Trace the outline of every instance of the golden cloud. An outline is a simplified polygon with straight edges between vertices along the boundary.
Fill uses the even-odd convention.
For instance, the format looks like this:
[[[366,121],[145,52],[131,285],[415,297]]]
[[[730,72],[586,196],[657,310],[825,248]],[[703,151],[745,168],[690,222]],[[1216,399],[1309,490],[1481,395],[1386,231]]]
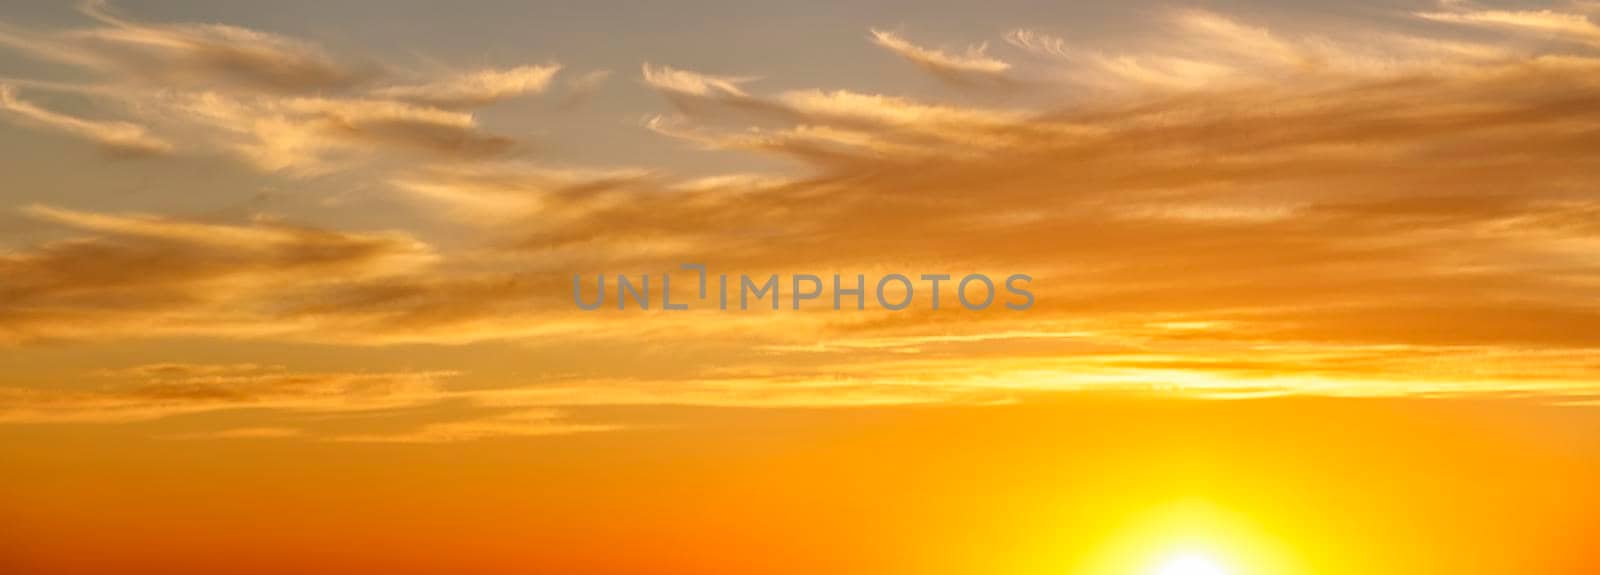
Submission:
[[[0,27],[0,44],[43,59],[83,68],[104,78],[105,85],[85,86],[19,81],[115,103],[139,116],[138,121],[95,121],[53,112],[17,98],[14,87],[0,84],[0,109],[23,123],[77,135],[119,152],[209,153],[219,148],[232,151],[260,170],[309,177],[377,160],[388,153],[459,161],[504,155],[517,146],[512,139],[482,132],[467,109],[544,91],[562,66],[556,64],[480,70],[397,85],[375,66],[345,66],[314,43],[254,30],[215,24],[146,24],[115,16],[103,2],[90,2],[81,10],[101,25],[90,29],[26,33]],[[582,88],[592,92],[603,77],[591,76]],[[173,141],[186,141],[185,150],[173,145]],[[389,80],[385,86],[369,87],[380,80]]]
[[[962,53],[954,54],[938,49],[928,48],[914,44],[892,31],[872,29],[871,34],[874,43],[946,80],[958,83],[966,83],[976,81],[991,81],[1003,79],[1006,72],[1013,67],[1008,63],[987,55],[987,44],[972,45]]]
[[[444,108],[461,108],[482,106],[519,96],[544,92],[561,66],[552,64],[541,66],[523,66],[505,70],[486,69],[465,73],[458,76],[420,85],[394,86],[376,90],[373,94],[380,97],[412,102]],[[605,77],[588,76],[583,87],[590,89]]]
[[[32,207],[29,215],[71,227],[77,238],[30,246],[0,259],[0,331],[8,341],[185,336],[234,337],[350,345],[516,341],[541,368],[524,386],[464,395],[484,405],[516,410],[606,403],[789,406],[1004,400],[1029,390],[1146,387],[1198,390],[1207,394],[1304,393],[1351,395],[1490,393],[1592,395],[1600,317],[1588,302],[1600,281],[1593,151],[1600,145],[1600,60],[1586,52],[1540,53],[1505,43],[1374,29],[1333,39],[1253,26],[1204,12],[1180,11],[1164,21],[1178,34],[1145,39],[1122,52],[1083,48],[1038,31],[1013,31],[1007,42],[1038,57],[1006,63],[978,50],[952,56],[880,31],[877,41],[902,56],[950,73],[1064,78],[1036,88],[1050,103],[1011,109],[823,87],[763,93],[753,79],[644,64],[641,77],[673,107],[645,127],[707,148],[801,160],[795,173],[680,177],[668,169],[559,167],[503,158],[503,144],[460,107],[545,88],[549,76],[422,82],[397,91],[318,97],[226,90],[181,93],[169,106],[224,134],[217,141],[267,170],[321,171],[347,155],[377,158],[375,172],[404,201],[431,202],[455,243],[432,248],[411,234],[312,230],[270,221],[220,223]],[[573,274],[671,272],[684,262],[707,263],[714,273],[1029,273],[1038,304],[1026,314],[905,311],[650,315],[576,311],[569,300]],[[571,428],[530,411],[520,419],[443,423],[391,441],[483,437]],[[630,361],[581,362],[576,344],[595,341]],[[419,154],[429,162],[380,162]]]
[[[308,92],[341,88],[354,84],[361,74],[341,64],[313,43],[243,28],[214,24],[145,24],[114,15],[103,0],[85,2],[80,10],[101,26],[53,33],[25,33],[0,30],[0,42],[40,58],[139,80],[152,85],[215,89],[230,88],[284,92]]]
[[[96,142],[112,152],[130,154],[148,154],[169,152],[173,147],[168,142],[150,135],[144,126],[120,121],[104,122],[85,119],[47,110],[18,98],[14,86],[0,84],[0,109],[19,121],[59,131]]]
[[[12,341],[117,337],[139,332],[155,334],[196,330],[215,334],[273,332],[285,326],[269,327],[251,319],[274,309],[273,294],[285,294],[293,289],[313,291],[350,282],[381,278],[428,265],[435,257],[429,247],[398,233],[347,234],[295,227],[264,220],[245,224],[221,224],[145,215],[104,215],[34,205],[24,210],[28,215],[80,230],[88,235],[38,245],[0,258],[0,293],[6,294],[0,308],[0,339]]]
[[[8,388],[0,392],[0,422],[17,423],[117,422],[152,420],[180,415],[246,409],[325,413],[398,409],[438,402],[446,395],[439,381],[455,374],[448,372],[365,373],[361,372],[294,372],[278,366],[164,364],[157,366],[139,366],[119,371],[101,371],[95,375],[115,383],[109,390],[77,391]]]

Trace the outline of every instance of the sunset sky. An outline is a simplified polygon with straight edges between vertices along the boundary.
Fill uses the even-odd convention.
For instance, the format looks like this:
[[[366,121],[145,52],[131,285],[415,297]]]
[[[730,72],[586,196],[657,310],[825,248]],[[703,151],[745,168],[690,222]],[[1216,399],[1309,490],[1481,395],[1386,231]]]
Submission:
[[[75,3],[21,0],[0,12],[0,573],[906,573],[1211,575],[1361,573],[1592,573],[1600,557],[1600,187],[1600,2],[882,2],[136,1]],[[830,308],[831,288],[806,309],[579,310],[572,278],[672,275],[674,298],[693,299],[691,263],[734,276],[798,275],[1028,274],[1033,307],[964,310],[947,282],[936,311],[922,282],[907,310]]]

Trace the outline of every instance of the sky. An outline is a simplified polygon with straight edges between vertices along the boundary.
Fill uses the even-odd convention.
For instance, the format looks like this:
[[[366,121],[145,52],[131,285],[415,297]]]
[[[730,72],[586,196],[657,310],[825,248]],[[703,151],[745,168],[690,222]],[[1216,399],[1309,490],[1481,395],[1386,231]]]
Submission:
[[[158,572],[1029,573],[1258,573],[1579,573],[1598,559],[1581,536],[1599,525],[1600,368],[1600,4],[1437,2],[750,3],[746,2],[324,2],[14,2],[0,9],[0,561],[0,571],[26,573]],[[685,263],[735,277],[798,276],[1027,275],[1032,307],[963,309],[954,284],[915,284],[906,310],[830,308],[831,286],[799,309],[579,309],[572,290],[598,277],[673,278],[673,299],[695,299]]]

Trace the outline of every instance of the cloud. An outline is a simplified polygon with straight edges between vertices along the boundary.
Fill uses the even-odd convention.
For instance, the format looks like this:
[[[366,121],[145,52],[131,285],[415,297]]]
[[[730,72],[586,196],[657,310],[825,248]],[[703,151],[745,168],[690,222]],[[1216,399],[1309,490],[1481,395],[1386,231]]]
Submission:
[[[291,226],[262,219],[246,224],[221,224],[146,215],[109,215],[32,205],[24,210],[27,215],[78,230],[84,234],[67,240],[44,243],[0,256],[0,340],[89,339],[200,331],[216,334],[278,332],[291,326],[269,325],[274,299],[300,291],[311,292],[350,282],[375,281],[429,265],[435,256],[429,247],[399,233],[340,233]]]
[[[380,73],[346,67],[313,43],[253,30],[217,24],[144,24],[114,15],[102,2],[90,2],[82,10],[100,25],[85,29],[26,33],[0,27],[0,43],[42,58],[83,68],[102,77],[101,85],[79,86],[25,80],[12,83],[43,86],[117,104],[136,115],[138,121],[91,121],[46,110],[17,98],[14,88],[0,84],[0,109],[27,123],[75,134],[121,152],[171,152],[175,146],[150,131],[183,137],[185,152],[203,155],[218,149],[232,151],[259,170],[311,177],[383,161],[389,156],[464,161],[500,156],[517,148],[513,139],[485,133],[466,109],[546,90],[559,64],[480,70],[410,85],[367,88]]]
[[[1033,30],[1019,28],[1008,32],[1004,37],[1005,41],[1013,46],[1038,55],[1067,59],[1074,57],[1076,52],[1064,39]]]
[[[644,83],[666,97],[682,111],[700,114],[714,111],[724,106],[733,106],[753,112],[770,111],[770,104],[752,96],[742,87],[758,78],[712,75],[666,66],[658,66],[646,63],[641,66]]]
[[[149,134],[145,127],[127,122],[104,122],[88,120],[47,110],[18,98],[14,87],[6,84],[0,84],[0,110],[8,113],[18,122],[58,131],[93,141],[113,152],[133,154],[153,154],[169,152],[173,145]]]
[[[573,92],[583,93],[587,93],[595,91],[609,79],[612,73],[610,70],[594,70],[573,78],[568,81],[568,85]]]
[[[486,166],[432,166],[396,176],[390,184],[435,208],[443,207],[447,213],[459,221],[485,227],[510,224],[520,226],[530,218],[538,218],[554,223],[571,218],[584,208],[576,202],[565,202],[569,197],[595,195],[609,188],[620,188],[637,184],[655,177],[651,171],[636,169],[557,168],[528,163],[505,162]]]
[[[707,373],[681,378],[660,377],[631,380],[611,380],[599,378],[577,383],[556,383],[470,392],[468,396],[481,405],[505,408],[524,408],[532,406],[557,406],[564,409],[612,406],[701,406],[769,409],[798,408],[841,408],[949,403],[988,404],[1012,401],[1015,397],[1001,389],[972,381],[921,379],[909,374],[890,373],[867,377],[836,374],[820,375],[803,373]]]
[[[167,436],[171,439],[193,440],[216,439],[273,439],[294,438],[303,437],[303,430],[294,428],[276,427],[252,427],[248,428],[234,428],[208,432],[187,433]]]
[[[1184,10],[1164,17],[1155,33],[1123,45],[1079,46],[1037,31],[1013,31],[1007,41],[1037,57],[988,75],[1061,74],[1049,99],[1008,108],[821,86],[765,92],[754,79],[645,64],[641,80],[668,102],[644,127],[710,149],[800,161],[772,174],[679,174],[659,168],[554,166],[512,157],[465,111],[368,94],[319,96],[213,90],[170,93],[164,106],[266,170],[313,174],[359,160],[402,201],[423,205],[435,246],[402,232],[311,230],[268,219],[223,222],[33,207],[26,214],[63,227],[68,239],[22,246],[0,258],[0,331],[7,343],[180,337],[365,346],[514,342],[532,367],[473,390],[430,395],[486,409],[532,411],[497,421],[498,412],[350,439],[412,442],[572,431],[575,423],[536,410],[605,405],[829,406],[1008,401],[1038,390],[1140,389],[1214,397],[1267,393],[1376,396],[1511,393],[1558,398],[1593,392],[1600,317],[1588,304],[1597,280],[1594,174],[1600,60],[1581,52],[1542,53],[1512,43],[1373,26],[1328,38]],[[1026,313],[952,311],[947,283],[942,310],[832,312],[666,313],[575,310],[570,300],[573,275],[666,273],[700,260],[719,273],[775,274],[1028,273],[1038,304]],[[293,401],[240,384],[154,387],[169,401]],[[194,370],[173,378],[235,377]],[[673,289],[690,290],[689,275],[674,275]]]
[[[943,79],[957,83],[970,83],[976,81],[992,81],[1004,78],[1005,73],[1012,68],[1009,63],[987,55],[987,44],[980,44],[970,47],[962,54],[951,54],[941,50],[922,47],[912,43],[893,32],[872,28],[871,33],[874,43],[926,69]]]
[[[175,364],[167,363],[98,371],[93,377],[112,382],[109,387],[93,391],[77,391],[0,388],[0,424],[124,423],[217,412],[249,410],[286,414],[314,414],[323,418],[345,414],[395,413],[399,410],[439,405],[448,401],[476,401],[480,394],[451,391],[440,382],[458,374],[450,372],[303,372],[254,364]],[[620,430],[618,425],[563,422],[563,413],[552,409],[503,409],[487,403],[481,409],[469,410],[468,417],[445,422],[425,423],[408,430],[380,433],[313,432],[301,427],[270,426],[236,427],[168,435],[163,437],[188,440],[301,438],[343,442],[444,443],[503,437],[537,436]]]
[[[523,66],[505,70],[484,69],[421,85],[387,87],[375,91],[374,95],[382,98],[398,100],[443,108],[467,108],[481,106],[528,94],[543,93],[562,66],[552,64],[540,66]],[[597,78],[585,77],[589,85],[603,81],[604,75]]]
[[[324,414],[395,409],[436,403],[446,395],[439,381],[456,374],[449,372],[294,372],[278,366],[244,365],[185,365],[165,364],[156,369],[136,367],[123,371],[103,371],[96,375],[113,383],[109,389],[79,391],[7,388],[0,390],[0,423],[109,423],[152,420],[181,415],[248,409]],[[246,436],[237,430],[227,435]],[[273,436],[293,435],[274,431]],[[261,437],[263,433],[252,433],[248,436]]]
[[[1456,73],[1469,66],[1502,64],[1532,55],[1512,45],[1446,37],[1419,36],[1380,28],[1351,28],[1292,33],[1272,30],[1207,10],[1173,10],[1158,22],[1159,33],[1107,45],[1083,46],[1035,29],[1015,29],[1005,34],[1005,42],[1049,65],[1035,73],[1042,82],[1063,83],[1076,90],[1089,89],[1125,95],[1130,92],[1143,94],[1245,87],[1271,88],[1293,83],[1306,90],[1409,74],[1420,74],[1447,68]]]
[[[457,253],[447,260],[431,246],[400,232],[340,232],[295,226],[266,218],[227,223],[138,214],[103,214],[32,205],[23,214],[75,231],[65,239],[24,246],[0,257],[0,342],[11,344],[58,340],[99,341],[188,336],[267,339],[366,345],[402,343],[468,343],[487,340],[553,337],[559,334],[602,333],[565,309],[564,278],[550,272],[559,260],[529,270],[527,256],[508,247],[480,252],[480,266],[465,265],[472,255]],[[587,262],[610,258],[582,248],[572,254]],[[581,196],[584,190],[574,187],[561,193]]]
[[[562,104],[563,108],[571,108],[582,104],[594,96],[609,79],[612,74],[611,70],[595,70],[570,78],[567,82],[567,95]]]
[[[1032,269],[1050,308],[1018,320],[914,313],[892,318],[836,318],[820,329],[774,319],[794,338],[764,363],[790,377],[808,338],[847,345],[854,330],[876,342],[884,331],[901,332],[908,343],[886,353],[926,357],[913,373],[951,375],[936,386],[1020,385],[1047,388],[1168,382],[1200,390],[1245,385],[1303,393],[1446,394],[1507,390],[1543,394],[1588,393],[1591,367],[1571,354],[1595,344],[1591,338],[1535,329],[1533,325],[1589,326],[1598,317],[1579,302],[1594,273],[1587,231],[1532,222],[1578,222],[1595,206],[1579,184],[1593,177],[1581,163],[1596,117],[1579,103],[1595,90],[1593,57],[1507,53],[1447,39],[1380,37],[1411,65],[1371,66],[1362,51],[1328,47],[1190,12],[1172,20],[1211,42],[1191,43],[1190,70],[1228,70],[1214,79],[1175,68],[1141,97],[1086,101],[1056,112],[1019,113],[925,104],[883,96],[798,90],[767,98],[748,90],[670,90],[699,97],[687,114],[654,118],[650,128],[707,146],[804,158],[822,174],[721,202],[688,194],[657,202],[645,194],[564,223],[560,235],[575,243],[608,234],[605,222],[626,222],[629,236],[646,242],[691,238],[694,245],[714,245],[724,268],[781,271],[875,269],[888,253],[903,267]],[[1075,315],[1073,345],[1130,358],[1131,363],[1088,367],[1083,357],[1057,363],[1044,358],[1062,348],[1035,343],[1039,355],[971,344],[927,345],[928,330],[1002,330]],[[855,348],[844,366],[827,362],[829,376],[859,372],[864,381],[893,381],[900,370]],[[1277,360],[1186,361],[1257,346],[1279,350]],[[1077,56],[1064,43],[1029,33],[1012,37],[1046,55]],[[1227,326],[1216,330],[1146,329],[1125,323],[1162,316],[1168,325]],[[958,363],[978,358],[993,378],[961,374]],[[1293,84],[1261,86],[1254,82],[1273,73],[1304,78]],[[1177,279],[1171,268],[1198,270]]]
[[[738,98],[748,97],[740,86],[755,79],[746,77],[713,76],[674,68],[669,66],[654,66],[646,62],[642,67],[643,78],[647,85],[666,92],[705,97],[714,96]]]
[[[307,92],[341,88],[354,84],[360,75],[337,62],[315,44],[244,28],[214,24],[145,24],[114,15],[103,1],[90,1],[81,10],[101,26],[54,33],[28,33],[0,32],[0,42],[42,58],[135,78],[152,85],[212,88],[264,89],[279,92]]]
[[[1159,45],[1121,54],[1075,46],[1064,39],[1031,29],[1016,29],[1006,33],[1005,42],[1035,56],[1067,66],[1055,72],[1069,84],[1105,90],[1138,89],[1196,89],[1244,81],[1269,79],[1291,74],[1302,75],[1309,68],[1318,66],[1331,45],[1326,43],[1295,44],[1281,39],[1265,29],[1247,26],[1218,15],[1201,11],[1178,11],[1167,19],[1169,30]]]
[[[331,440],[340,442],[377,443],[431,444],[471,441],[495,438],[547,436],[612,431],[623,428],[615,425],[581,424],[562,421],[562,413],[551,410],[521,410],[502,415],[469,420],[426,424],[414,430],[385,434],[356,434],[336,436]]]
[[[1029,129],[1028,114],[1014,110],[967,108],[928,104],[907,98],[847,91],[793,90],[770,97],[755,95],[738,87],[739,81],[669,68],[647,70],[647,82],[669,98],[687,117],[654,116],[644,123],[652,131],[709,147],[760,150],[780,153],[819,165],[849,163],[865,156],[879,160],[959,153],[1012,138],[1025,137]],[[691,125],[694,120],[706,125]]]
[[[1456,24],[1499,28],[1531,34],[1539,34],[1596,47],[1600,47],[1600,27],[1583,14],[1565,13],[1548,10],[1511,11],[1505,10],[1465,10],[1450,12],[1418,12],[1417,16],[1428,20]]]
[[[469,159],[496,156],[508,152],[516,145],[510,139],[483,133],[472,114],[386,100],[309,98],[237,98],[211,92],[181,96],[166,103],[189,119],[217,131],[227,145],[262,170],[311,175],[336,169],[349,162],[372,157],[386,151]]]

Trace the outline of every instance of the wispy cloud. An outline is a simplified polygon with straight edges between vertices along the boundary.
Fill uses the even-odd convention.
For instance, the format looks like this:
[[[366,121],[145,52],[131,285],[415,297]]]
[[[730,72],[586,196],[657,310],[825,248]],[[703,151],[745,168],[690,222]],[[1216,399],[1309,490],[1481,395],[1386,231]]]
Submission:
[[[520,410],[506,414],[476,419],[426,424],[414,430],[383,434],[357,434],[334,436],[332,440],[341,442],[426,444],[447,443],[498,438],[563,435],[609,431],[623,429],[617,425],[586,424],[564,421],[562,413],[554,410]]]
[[[562,69],[560,65],[551,64],[540,66],[523,66],[504,70],[486,69],[466,73],[425,84],[387,87],[374,91],[375,96],[412,102],[444,108],[461,108],[481,106],[524,95],[545,92],[553,77]],[[587,78],[587,84],[598,84],[605,76]]]
[[[333,414],[387,413],[439,404],[446,401],[474,401],[474,395],[448,390],[441,381],[457,374],[449,372],[298,372],[279,366],[215,364],[159,364],[98,372],[92,377],[111,382],[111,387],[95,391],[66,391],[0,388],[0,424],[124,423],[227,411],[252,410],[259,412],[314,414],[324,419]],[[308,439],[343,442],[442,443],[505,437],[556,435],[621,429],[618,425],[572,423],[564,420],[565,414],[553,409],[518,409],[509,411],[488,405],[451,421],[422,424],[395,432],[362,434],[310,432],[306,428],[277,426],[233,427],[163,436],[170,439],[197,440],[262,439]]]
[[[0,108],[30,125],[73,133],[119,151],[207,154],[219,148],[232,151],[257,169],[306,177],[359,166],[393,155],[454,160],[494,157],[513,151],[516,141],[484,132],[467,109],[545,91],[562,66],[551,64],[479,70],[402,85],[386,78],[377,65],[348,66],[312,42],[229,25],[142,23],[116,15],[103,2],[90,2],[82,9],[98,26],[60,31],[20,31],[0,27],[0,44],[34,56],[82,68],[102,78],[98,85],[73,87],[50,82],[49,87],[112,103],[136,116],[135,121],[92,121],[47,110],[17,98],[15,87],[0,87]],[[170,142],[184,141],[182,150]]]
[[[1457,24],[1498,28],[1530,34],[1544,35],[1555,38],[1600,47],[1600,27],[1583,14],[1559,12],[1551,10],[1527,10],[1521,11],[1499,10],[1459,10],[1455,11],[1421,12],[1416,15],[1427,20]]]
[[[218,134],[224,143],[259,168],[268,171],[286,171],[302,175],[325,172],[357,159],[368,159],[383,152],[421,154],[461,158],[477,158],[503,154],[516,145],[511,139],[483,133],[472,114],[387,100],[308,98],[237,98],[210,92],[182,96],[165,103]]]
[[[93,141],[113,152],[139,154],[162,153],[170,151],[173,145],[149,134],[145,127],[133,123],[116,121],[106,122],[89,120],[44,109],[17,97],[15,87],[0,82],[0,110],[9,114],[15,121],[36,125]]]
[[[1111,45],[1081,45],[1040,30],[1021,28],[1006,33],[1005,42],[1048,64],[1034,74],[1078,88],[1127,92],[1159,93],[1177,90],[1213,90],[1245,86],[1270,87],[1292,83],[1307,89],[1450,68],[1501,63],[1531,55],[1507,44],[1477,42],[1445,36],[1431,37],[1398,32],[1382,27],[1290,33],[1276,31],[1207,10],[1174,10],[1158,21],[1160,33]]]
[[[669,66],[654,66],[646,62],[642,67],[643,78],[646,84],[666,92],[698,96],[721,96],[739,98],[748,96],[740,86],[755,79],[750,77],[715,76],[677,69]]]
[[[1588,302],[1596,284],[1594,170],[1600,59],[1569,45],[1556,52],[1476,36],[1512,32],[1497,24],[1472,35],[1376,25],[1336,35],[1265,27],[1205,12],[1173,11],[1153,34],[1115,46],[1081,46],[1036,30],[1015,30],[1005,40],[1033,57],[1006,63],[977,48],[962,54],[918,47],[891,33],[874,31],[883,46],[928,68],[968,78],[1052,77],[1035,91],[1052,99],[1009,107],[958,100],[825,86],[764,90],[756,78],[645,64],[640,79],[667,101],[643,126],[707,149],[800,161],[782,174],[679,174],[666,168],[558,166],[526,159],[466,108],[556,85],[547,66],[319,96],[226,84],[135,94],[152,132],[192,130],[194,147],[236,153],[261,170],[301,177],[360,163],[394,202],[417,203],[432,229],[405,232],[318,230],[266,218],[217,221],[36,206],[23,211],[67,238],[20,245],[0,258],[0,338],[9,343],[177,337],[371,346],[515,341],[539,369],[500,388],[425,395],[525,413],[499,421],[495,413],[355,440],[420,442],[575,431],[589,426],[535,411],[572,405],[645,404],[780,406],[1004,401],[1031,390],[1144,387],[1227,394],[1428,395],[1479,393],[1592,394],[1600,319]],[[649,322],[572,309],[573,274],[667,272],[709,256],[715,269],[752,274],[926,272],[1029,272],[1039,304],[1025,315],[941,311],[652,315]],[[164,401],[219,390],[286,406],[299,401],[241,381],[217,387],[168,385]],[[576,344],[604,340],[611,357],[597,362]],[[98,123],[73,128],[92,140]],[[237,377],[191,372],[174,378]]]
[[[277,366],[245,365],[195,365],[193,370],[172,370],[170,364],[155,372],[132,367],[128,372],[102,372],[97,376],[113,383],[108,390],[74,391],[8,388],[0,391],[0,422],[17,423],[120,422],[152,420],[180,415],[246,409],[331,413],[392,409],[423,405],[441,400],[445,392],[439,381],[455,374],[448,372],[293,372]]]
[[[0,306],[0,339],[15,341],[58,338],[99,338],[177,330],[272,332],[288,327],[259,324],[261,310],[283,305],[271,299],[288,294],[283,285],[304,291],[355,280],[381,278],[426,265],[435,257],[429,247],[399,233],[352,234],[295,227],[264,220],[241,224],[209,223],[146,215],[108,215],[32,205],[24,210],[28,215],[81,230],[85,235],[0,256],[0,290],[5,300]]]
[[[304,433],[301,429],[281,427],[250,427],[248,428],[233,428],[214,431],[178,434],[166,437],[171,439],[190,440],[225,439],[281,439],[302,437]]]
[[[582,104],[599,92],[601,88],[605,85],[612,75],[612,71],[603,69],[590,71],[583,74],[571,77],[566,81],[567,87],[567,94],[563,101],[563,107],[569,109]]]
[[[922,67],[946,80],[961,83],[1002,79],[1007,71],[1011,69],[1011,64],[988,55],[986,43],[971,46],[961,53],[950,53],[940,49],[928,48],[914,44],[891,30],[871,29],[872,42]]]
[[[59,61],[164,86],[261,89],[283,92],[306,92],[345,87],[355,82],[361,74],[338,62],[313,43],[238,27],[216,24],[148,24],[117,16],[102,0],[83,3],[81,10],[100,26],[53,33],[0,32],[0,41],[43,59]]]
[[[882,159],[925,157],[932,153],[953,153],[1000,141],[1028,131],[1027,113],[1011,110],[953,107],[920,102],[907,98],[845,91],[795,90],[769,97],[757,95],[738,87],[739,81],[668,68],[646,68],[646,82],[668,97],[688,119],[657,115],[645,124],[654,131],[712,147],[741,148],[779,152],[822,165],[846,161],[857,154]],[[689,125],[690,119],[705,122],[704,126]]]

